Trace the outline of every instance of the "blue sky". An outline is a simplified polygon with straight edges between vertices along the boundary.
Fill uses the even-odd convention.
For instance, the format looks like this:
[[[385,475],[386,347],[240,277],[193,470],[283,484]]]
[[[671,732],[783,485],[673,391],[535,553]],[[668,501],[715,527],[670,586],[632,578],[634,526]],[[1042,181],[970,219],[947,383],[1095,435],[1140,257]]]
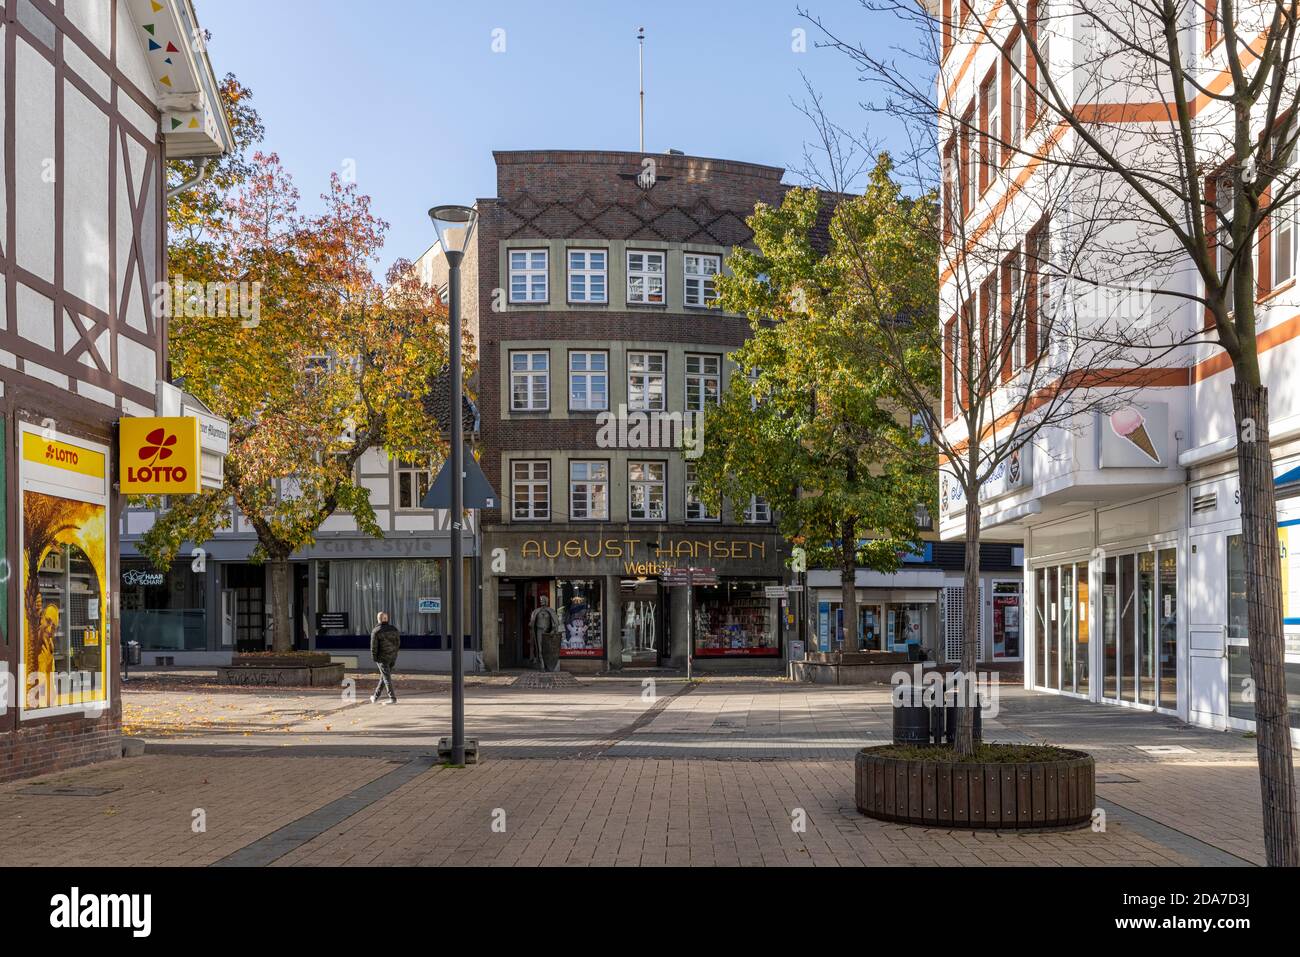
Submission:
[[[263,147],[278,152],[308,203],[323,191],[331,173],[353,160],[359,187],[373,197],[375,212],[391,224],[383,265],[398,257],[414,258],[432,244],[432,228],[424,212],[432,205],[495,195],[492,149],[558,148],[637,149],[637,26],[646,27],[646,150],[652,153],[675,147],[687,153],[785,166],[801,165],[802,145],[812,129],[789,101],[803,98],[801,69],[824,96],[827,112],[839,123],[860,132],[870,120],[858,104],[870,96],[845,56],[815,47],[817,31],[797,15],[796,2],[806,5],[846,36],[885,50],[903,31],[892,17],[864,12],[855,0],[662,0],[653,4],[584,0],[460,0],[197,0],[199,19],[211,32],[210,54],[218,75],[233,71],[251,90],[268,132]],[[795,28],[807,30],[807,52],[793,51]],[[887,142],[891,131],[876,127],[870,133]]]

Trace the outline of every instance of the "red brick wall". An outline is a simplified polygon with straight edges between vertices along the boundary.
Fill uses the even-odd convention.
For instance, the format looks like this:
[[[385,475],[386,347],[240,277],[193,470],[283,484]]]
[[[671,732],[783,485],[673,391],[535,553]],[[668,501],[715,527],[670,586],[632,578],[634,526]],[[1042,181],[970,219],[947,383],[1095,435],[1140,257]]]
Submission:
[[[97,719],[90,720],[78,715],[49,719],[35,723],[24,722],[17,731],[0,735],[0,782],[33,776],[121,756],[120,704],[115,704],[111,711]]]

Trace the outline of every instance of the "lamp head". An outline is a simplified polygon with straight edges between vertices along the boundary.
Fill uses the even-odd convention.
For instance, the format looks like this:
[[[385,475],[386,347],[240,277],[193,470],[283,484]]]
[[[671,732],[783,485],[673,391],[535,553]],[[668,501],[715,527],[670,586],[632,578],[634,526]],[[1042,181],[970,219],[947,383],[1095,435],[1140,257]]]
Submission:
[[[429,215],[435,229],[440,246],[449,258],[459,259],[468,247],[477,219],[477,213],[474,208],[455,204],[435,206],[429,210]]]

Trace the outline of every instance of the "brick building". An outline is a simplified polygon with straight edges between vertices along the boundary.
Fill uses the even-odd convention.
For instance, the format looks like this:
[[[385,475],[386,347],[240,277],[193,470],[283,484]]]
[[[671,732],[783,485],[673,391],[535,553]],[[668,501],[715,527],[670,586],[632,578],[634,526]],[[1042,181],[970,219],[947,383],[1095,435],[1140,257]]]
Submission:
[[[598,151],[496,152],[497,195],[478,202],[479,222],[464,261],[465,319],[479,350],[477,389],[482,418],[482,467],[500,494],[501,509],[483,513],[481,590],[484,664],[489,668],[523,666],[534,653],[528,620],[542,598],[558,609],[565,627],[561,666],[575,670],[684,664],[687,653],[687,588],[664,580],[666,569],[692,566],[714,569],[717,583],[695,587],[695,661],[703,667],[722,660],[779,667],[790,629],[770,589],[786,579],[784,547],[764,501],[727,505],[715,516],[692,496],[690,459],[680,451],[697,413],[716,400],[735,370],[727,355],[749,335],[748,321],[713,308],[713,280],[733,246],[751,239],[744,221],[758,202],[779,203],[784,193],[781,168],[697,157]],[[446,265],[435,247],[419,263],[428,282],[445,283]]]
[[[166,366],[166,326],[151,306],[153,288],[165,270],[165,162],[218,156],[230,148],[231,136],[206,54],[191,41],[202,35],[189,0],[105,0],[55,3],[50,0],[1,0],[0,5],[0,117],[5,117],[5,149],[0,164],[0,448],[0,486],[5,504],[0,516],[0,679],[0,779],[32,775],[120,754],[118,587],[120,579],[118,521],[123,505],[115,463],[120,419],[153,415]]]

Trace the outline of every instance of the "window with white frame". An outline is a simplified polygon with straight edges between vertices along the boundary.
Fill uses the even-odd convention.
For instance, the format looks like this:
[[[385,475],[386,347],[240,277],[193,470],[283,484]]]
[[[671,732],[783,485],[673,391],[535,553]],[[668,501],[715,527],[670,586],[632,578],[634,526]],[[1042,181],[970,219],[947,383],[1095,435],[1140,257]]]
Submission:
[[[685,389],[686,411],[701,412],[709,406],[719,405],[721,376],[720,371],[721,358],[717,356],[689,354],[685,357]]]
[[[604,410],[608,408],[608,353],[603,351],[571,351],[569,355],[569,406],[571,410],[580,411]]]
[[[512,489],[513,517],[517,520],[548,520],[550,516],[550,462],[543,460],[529,460],[512,462]]]
[[[1022,302],[1023,283],[1019,252],[1007,260],[1003,267],[1006,275],[1003,324],[1006,334],[1010,336],[1010,367],[1013,374],[1024,366],[1024,337],[1021,328],[1023,326],[1024,306]]]
[[[1219,176],[1215,182],[1215,202],[1217,223],[1216,234],[1216,265],[1219,278],[1221,282],[1226,279],[1233,260],[1232,233],[1234,205],[1234,187],[1231,176]],[[1233,310],[1233,284],[1229,282],[1225,291],[1225,304],[1229,310]]]
[[[632,304],[663,304],[665,300],[665,254],[661,252],[637,251],[627,251],[627,303]]]
[[[549,351],[537,352],[510,352],[511,384],[511,411],[546,411],[549,407]]]
[[[628,497],[629,519],[661,521],[665,520],[666,462],[659,461],[629,461],[628,466]]]
[[[396,468],[397,488],[397,509],[402,510],[413,510],[422,508],[421,503],[433,480],[434,474],[430,461],[399,460]]]
[[[548,254],[546,250],[510,250],[509,255],[509,277],[510,299],[511,303],[525,303],[546,302],[548,298]]]
[[[720,271],[721,259],[718,255],[686,254],[684,258],[684,298],[686,306],[707,306],[716,299],[715,278]]]
[[[1033,307],[1036,329],[1035,356],[1040,358],[1046,355],[1051,347],[1054,305],[1052,301],[1051,246],[1050,223],[1045,222],[1033,233],[1032,246],[1032,267],[1035,272],[1035,286],[1028,292],[1036,298]]]
[[[1275,139],[1276,165],[1280,173],[1274,181],[1274,191],[1284,194],[1284,202],[1273,209],[1270,214],[1270,234],[1272,275],[1271,287],[1276,288],[1293,279],[1296,273],[1296,253],[1297,205],[1295,194],[1299,185],[1295,180],[1297,172],[1296,157],[1297,151],[1294,139],[1294,127],[1289,127]]]
[[[1018,36],[1010,48],[1005,66],[1009,81],[1009,101],[1007,105],[1009,125],[1008,149],[1019,148],[1024,132],[1025,99],[1024,70],[1024,40]]]
[[[663,411],[665,407],[666,379],[666,357],[665,353],[643,352],[629,352],[627,356],[628,368],[628,409],[632,411]]]
[[[719,515],[711,514],[706,504],[697,496],[697,463],[687,460],[685,466],[685,505],[686,517],[688,521],[719,521]]]
[[[1001,138],[1000,113],[1000,90],[995,68],[992,76],[986,81],[981,92],[983,101],[984,121],[981,137],[981,147],[984,176],[981,181],[981,190],[992,184],[1000,150],[999,146]]]
[[[568,250],[568,301],[574,303],[597,303],[602,304],[607,302],[607,252],[603,250]]]
[[[605,461],[570,461],[570,519],[575,520],[607,520],[609,516],[609,464]]]
[[[759,496],[752,496],[744,513],[744,523],[749,524],[766,524],[771,522],[771,510],[765,499]]]

